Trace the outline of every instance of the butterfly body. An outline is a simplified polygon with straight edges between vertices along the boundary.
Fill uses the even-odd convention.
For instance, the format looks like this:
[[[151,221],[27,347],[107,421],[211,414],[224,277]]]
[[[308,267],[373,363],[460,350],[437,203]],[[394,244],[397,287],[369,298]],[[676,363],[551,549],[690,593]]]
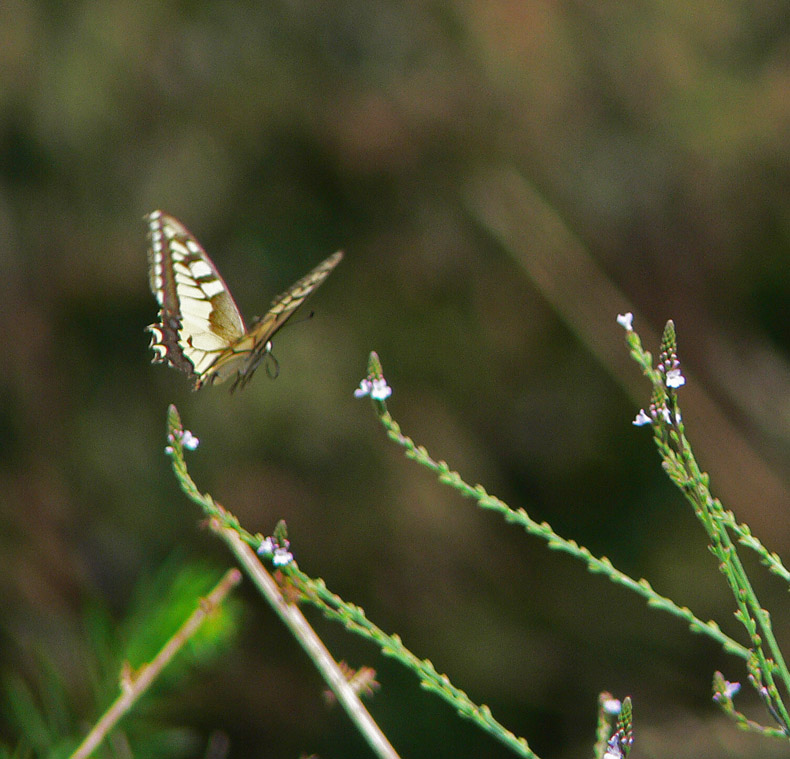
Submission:
[[[290,288],[273,300],[267,313],[248,330],[227,286],[212,261],[191,233],[176,219],[160,211],[155,211],[146,217],[149,229],[149,284],[160,306],[159,322],[147,328],[152,333],[151,346],[155,353],[153,363],[166,363],[184,372],[193,379],[195,390],[206,384],[219,383],[236,376],[233,388],[243,387],[263,360],[271,353],[273,336],[307,298],[326,278],[343,257],[341,252],[333,254]]]

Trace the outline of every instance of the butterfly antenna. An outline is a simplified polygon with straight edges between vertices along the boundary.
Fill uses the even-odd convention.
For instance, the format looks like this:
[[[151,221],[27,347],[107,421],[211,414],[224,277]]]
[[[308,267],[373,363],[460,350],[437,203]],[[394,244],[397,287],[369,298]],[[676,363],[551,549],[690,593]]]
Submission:
[[[307,321],[313,318],[315,314],[315,311],[311,309],[309,313],[305,314],[299,314],[297,317],[293,317],[290,321],[285,324],[283,324],[283,328],[289,326],[295,326],[302,323]]]

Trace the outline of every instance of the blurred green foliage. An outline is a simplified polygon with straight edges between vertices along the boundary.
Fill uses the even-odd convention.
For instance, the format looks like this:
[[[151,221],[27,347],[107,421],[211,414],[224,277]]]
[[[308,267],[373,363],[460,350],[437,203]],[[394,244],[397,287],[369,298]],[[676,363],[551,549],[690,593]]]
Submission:
[[[18,750],[31,749],[34,756],[68,757],[86,732],[120,694],[122,669],[130,668],[131,673],[152,661],[220,578],[210,567],[184,563],[183,558],[175,555],[152,576],[141,577],[120,625],[106,607],[94,605],[82,610],[82,651],[73,651],[71,660],[57,661],[57,652],[38,647],[34,641],[25,641],[34,647],[31,681],[16,674],[7,675],[4,682],[4,703],[9,723],[19,737]],[[203,743],[198,733],[189,727],[168,724],[171,704],[197,673],[207,668],[232,645],[239,624],[240,606],[234,599],[226,599],[203,623],[106,740],[93,756],[115,756],[121,745],[130,745],[136,757],[189,756]]]

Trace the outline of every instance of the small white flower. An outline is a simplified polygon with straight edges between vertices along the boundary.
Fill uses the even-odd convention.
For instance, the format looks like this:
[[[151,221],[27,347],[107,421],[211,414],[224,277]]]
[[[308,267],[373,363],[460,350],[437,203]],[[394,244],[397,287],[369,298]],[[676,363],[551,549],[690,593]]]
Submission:
[[[266,555],[268,556],[274,553],[276,547],[275,543],[271,537],[267,537],[262,541],[257,550],[258,555]]]
[[[623,314],[618,314],[617,319],[617,323],[621,325],[627,332],[633,331],[632,323],[633,321],[633,313],[629,312]]]
[[[283,566],[293,561],[293,555],[288,551],[290,544],[287,540],[281,546],[274,537],[267,537],[262,541],[257,550],[258,555],[270,557],[274,566]]]
[[[370,394],[374,400],[383,401],[392,395],[392,389],[387,384],[386,380],[383,377],[373,380],[372,387]]]
[[[609,698],[603,702],[603,708],[606,713],[612,715],[617,715],[620,713],[622,705],[619,699]]]
[[[368,379],[363,379],[360,383],[359,388],[354,391],[354,396],[357,398],[361,398],[366,396],[370,394],[372,387],[372,382]]]
[[[733,682],[725,681],[725,687],[724,694],[727,698],[731,698],[740,691],[741,686],[739,682]]]
[[[642,426],[647,425],[652,423],[652,419],[643,409],[640,410],[636,417],[632,423],[635,426]]]
[[[665,383],[668,388],[675,389],[684,385],[686,381],[684,376],[683,376],[679,367],[677,368],[673,368],[666,372]]]
[[[199,444],[199,439],[188,430],[174,430],[173,432],[168,434],[168,440],[170,444],[165,447],[165,453],[169,455],[173,454],[175,442],[180,442],[181,446],[189,450],[195,450]]]
[[[385,379],[381,377],[372,380],[368,378],[362,380],[358,389],[354,390],[354,397],[361,398],[369,395],[373,400],[383,401],[390,397],[392,392]]]
[[[283,566],[293,561],[293,556],[286,548],[277,546],[273,553],[272,562],[274,566]]]
[[[188,430],[184,430],[182,437],[182,443],[183,447],[189,450],[195,450],[199,445],[199,439],[195,436]]]
[[[607,747],[602,759],[622,759],[623,753],[617,732],[609,741]]]
[[[661,410],[662,415],[666,424],[670,425],[674,424],[672,414],[668,407],[664,406]]]

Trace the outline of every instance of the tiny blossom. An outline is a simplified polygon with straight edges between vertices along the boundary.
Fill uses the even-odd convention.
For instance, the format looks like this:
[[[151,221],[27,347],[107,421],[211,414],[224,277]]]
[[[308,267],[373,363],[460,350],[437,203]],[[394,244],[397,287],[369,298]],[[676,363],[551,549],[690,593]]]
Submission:
[[[257,550],[258,555],[270,555],[274,552],[276,545],[274,541],[271,537],[266,537],[261,543]]]
[[[606,713],[612,715],[617,715],[620,713],[622,704],[619,699],[610,698],[603,701],[603,708]]]
[[[257,554],[271,557],[274,566],[283,566],[293,561],[293,556],[289,550],[290,543],[286,540],[282,546],[274,537],[267,537],[262,541],[257,550]]]
[[[382,401],[389,397],[392,393],[391,389],[387,384],[384,377],[372,379],[367,378],[362,380],[358,389],[354,390],[354,396],[358,398],[364,397],[368,395],[375,400]]]
[[[661,359],[658,366],[658,370],[664,377],[664,383],[667,388],[672,389],[676,389],[684,385],[686,381],[681,371],[680,364],[677,354],[672,350],[667,348],[662,351]]]
[[[354,391],[354,397],[359,398],[364,397],[370,394],[372,387],[372,382],[368,379],[363,379],[360,383],[359,388]]]
[[[274,566],[283,566],[293,561],[293,556],[286,548],[277,546],[273,553],[272,562]]]
[[[725,687],[723,693],[724,696],[731,699],[732,697],[740,691],[741,686],[739,682],[735,682],[725,681]]]
[[[668,425],[673,425],[681,421],[679,411],[674,414],[665,404],[658,408],[652,403],[648,413],[641,409],[632,423],[635,426],[644,426],[652,423],[660,418]]]
[[[182,444],[186,449],[191,450],[195,450],[199,445],[199,439],[195,436],[188,430],[184,430],[182,437]]]
[[[675,389],[684,385],[686,380],[682,374],[680,368],[676,367],[669,370],[666,374],[665,383],[668,388]]]
[[[375,400],[382,401],[391,396],[392,390],[387,384],[385,379],[383,377],[378,379],[373,380],[373,386],[371,392],[371,397]]]
[[[603,759],[622,759],[623,753],[620,743],[618,733],[612,736],[607,745],[607,748],[603,756]]]
[[[624,327],[626,331],[633,331],[632,323],[633,321],[633,313],[629,312],[623,314],[618,314],[617,319],[617,323]]]
[[[181,446],[189,450],[195,450],[199,444],[199,439],[188,430],[175,430],[168,434],[167,438],[170,444],[165,447],[165,454],[170,455],[173,453],[176,442],[180,442]]]

